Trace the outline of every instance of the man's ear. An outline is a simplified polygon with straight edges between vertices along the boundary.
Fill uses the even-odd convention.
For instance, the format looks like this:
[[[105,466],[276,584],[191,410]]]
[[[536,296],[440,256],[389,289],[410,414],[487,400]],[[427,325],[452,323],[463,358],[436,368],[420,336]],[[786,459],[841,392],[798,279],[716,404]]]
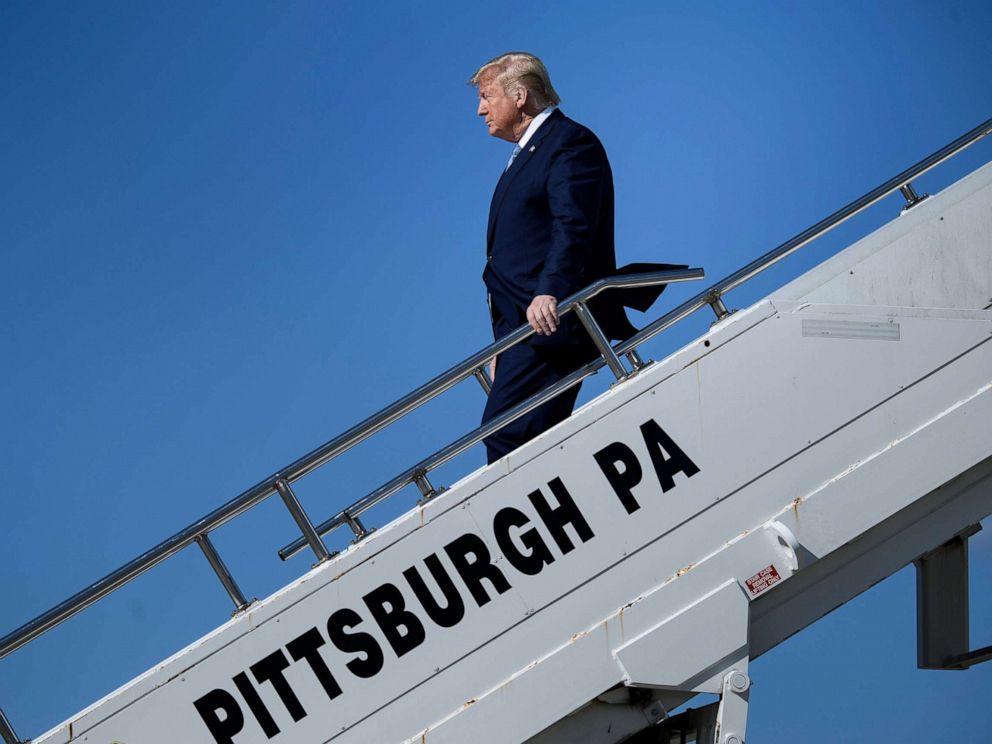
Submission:
[[[515,92],[515,104],[517,109],[521,110],[526,107],[529,96],[529,91],[525,86],[521,85]]]

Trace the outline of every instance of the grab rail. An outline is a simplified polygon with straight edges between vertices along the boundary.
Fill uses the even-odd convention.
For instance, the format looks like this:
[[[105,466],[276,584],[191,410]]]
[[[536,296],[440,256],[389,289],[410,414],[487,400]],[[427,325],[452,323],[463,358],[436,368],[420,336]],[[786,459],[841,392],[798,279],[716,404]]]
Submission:
[[[944,147],[755,260],[720,280],[650,324],[612,350],[613,359],[627,355],[635,368],[641,365],[636,355],[636,348],[707,304],[711,307],[719,320],[731,314],[722,301],[723,295],[898,189],[906,199],[904,211],[924,200],[913,189],[911,181],[992,132],[991,118]],[[426,499],[436,493],[427,478],[428,471],[443,464],[498,429],[593,374],[610,362],[610,356],[603,352],[601,357],[594,360],[546,390],[540,392],[493,420],[471,432],[402,473],[317,526],[317,534],[324,535],[343,524],[350,524],[360,539],[366,532],[355,529],[357,517],[411,482],[415,482]],[[277,551],[284,561],[300,551],[306,543],[299,537]]]
[[[209,533],[273,494],[279,493],[304,536],[278,551],[284,559],[309,544],[320,562],[331,557],[320,536],[342,524],[348,524],[360,539],[367,533],[359,515],[411,482],[416,483],[425,499],[436,494],[427,477],[429,470],[445,462],[519,416],[574,385],[606,365],[620,380],[629,375],[619,357],[626,355],[635,373],[642,365],[637,347],[707,304],[720,320],[728,315],[723,295],[893,192],[902,191],[908,210],[927,197],[916,194],[910,182],[992,132],[991,118],[934,153],[665,314],[616,347],[609,346],[585,305],[586,300],[609,288],[657,285],[703,278],[701,268],[676,272],[658,272],[601,279],[560,304],[559,314],[574,309],[602,355],[541,392],[415,465],[315,528],[289,485],[468,377],[474,376],[488,393],[485,365],[491,358],[534,333],[526,325],[480,351],[226,503],[122,567],[0,639],[1,659],[194,542],[198,544],[239,612],[249,604],[209,539]],[[0,709],[0,736],[6,744],[20,744],[4,713]]]
[[[313,532],[313,528],[289,485],[464,379],[471,377],[491,359],[532,334],[531,326],[524,326],[479,351],[417,389],[257,484],[135,559],[38,617],[0,639],[0,658],[4,657],[194,542],[198,543],[239,611],[248,604],[208,538],[208,534],[269,496],[278,492],[305,534],[311,534],[310,543],[320,561],[330,557],[326,549]],[[564,314],[607,289],[654,286],[700,279],[705,275],[701,268],[673,271],[653,272],[600,279],[564,301],[559,307],[559,315]]]

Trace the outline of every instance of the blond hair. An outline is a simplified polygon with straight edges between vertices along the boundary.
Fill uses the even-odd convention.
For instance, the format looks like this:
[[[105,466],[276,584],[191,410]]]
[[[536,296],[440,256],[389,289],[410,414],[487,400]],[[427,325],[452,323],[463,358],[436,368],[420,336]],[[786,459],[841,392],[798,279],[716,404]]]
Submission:
[[[525,88],[536,105],[541,109],[560,103],[560,98],[551,83],[547,69],[541,60],[534,55],[524,52],[508,52],[493,59],[481,66],[469,80],[470,85],[479,86],[483,80],[495,75],[494,80],[500,84],[507,95],[514,95],[520,88]]]

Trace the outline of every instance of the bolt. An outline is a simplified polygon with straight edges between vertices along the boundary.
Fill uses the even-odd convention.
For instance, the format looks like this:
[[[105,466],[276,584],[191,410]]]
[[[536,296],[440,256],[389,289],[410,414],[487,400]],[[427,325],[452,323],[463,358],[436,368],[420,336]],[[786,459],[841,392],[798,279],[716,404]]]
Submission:
[[[732,673],[730,681],[730,686],[733,691],[737,693],[742,693],[748,690],[750,685],[750,681],[747,675],[741,672],[736,671]]]
[[[744,741],[742,737],[736,734],[728,734],[724,740],[724,744],[744,744]]]
[[[664,708],[659,703],[655,702],[648,707],[645,712],[650,721],[659,721],[667,717]]]

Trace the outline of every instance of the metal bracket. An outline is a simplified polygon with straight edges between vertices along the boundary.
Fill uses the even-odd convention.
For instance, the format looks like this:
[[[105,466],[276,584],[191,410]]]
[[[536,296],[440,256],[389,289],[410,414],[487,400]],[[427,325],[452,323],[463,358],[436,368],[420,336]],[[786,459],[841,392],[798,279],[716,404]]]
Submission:
[[[745,744],[745,737],[751,680],[747,674],[748,660],[746,656],[724,675],[720,701],[698,708],[689,708],[679,714],[661,721],[657,731],[657,737],[650,741],[668,742],[675,741],[692,741],[698,744]]]
[[[746,672],[747,666],[747,658],[742,663],[735,666],[742,666],[743,670],[736,668],[731,670],[724,676],[722,692],[717,714],[714,740],[715,744],[745,744],[745,735],[749,700],[750,678]]]
[[[642,708],[642,711],[648,721],[655,725],[668,718],[668,712],[660,700],[654,699]]]

